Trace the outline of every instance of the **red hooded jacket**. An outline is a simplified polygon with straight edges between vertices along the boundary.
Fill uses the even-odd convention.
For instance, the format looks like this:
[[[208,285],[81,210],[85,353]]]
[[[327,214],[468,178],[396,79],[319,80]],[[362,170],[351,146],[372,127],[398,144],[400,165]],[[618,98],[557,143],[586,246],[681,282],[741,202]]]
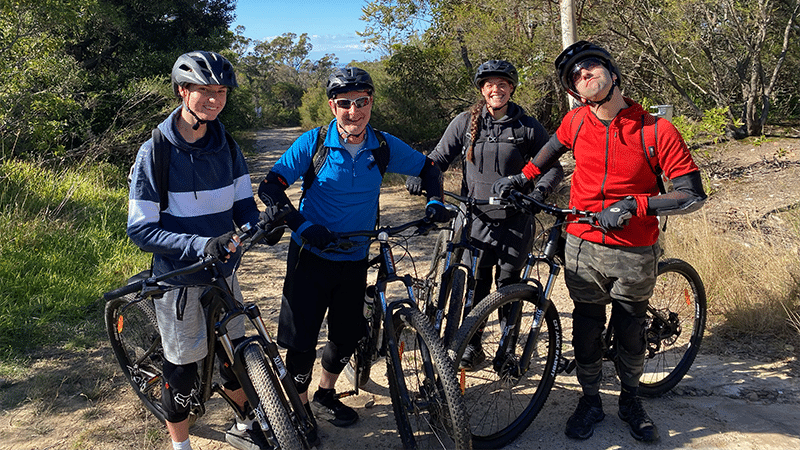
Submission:
[[[601,122],[588,106],[579,107],[569,112],[564,118],[556,133],[558,140],[565,146],[573,151],[575,166],[571,187],[570,206],[583,210],[600,211],[617,201],[629,196],[636,198],[638,207],[637,212],[626,227],[605,232],[591,225],[572,223],[567,226],[567,232],[590,241],[610,245],[633,246],[646,246],[654,244],[658,238],[658,221],[656,216],[646,216],[647,198],[659,194],[656,176],[648,161],[642,143],[642,114],[649,114],[638,103],[626,98],[629,107],[621,110],[608,126]],[[659,120],[657,130],[657,160],[665,176],[671,179],[699,170],[692,158],[687,146],[677,129],[667,120]]]

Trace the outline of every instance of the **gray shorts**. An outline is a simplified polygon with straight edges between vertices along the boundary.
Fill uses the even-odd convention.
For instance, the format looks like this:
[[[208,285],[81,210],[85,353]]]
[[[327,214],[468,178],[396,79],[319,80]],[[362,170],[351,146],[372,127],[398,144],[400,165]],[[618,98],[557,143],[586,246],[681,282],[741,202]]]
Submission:
[[[571,297],[574,302],[601,304],[607,305],[613,300],[632,302],[647,301],[652,296],[656,280],[658,259],[662,255],[658,243],[651,246],[637,247],[608,246],[584,240],[568,233],[566,245],[564,277]]]
[[[171,290],[160,299],[155,299],[156,314],[166,359],[173,364],[178,365],[189,364],[201,360],[207,356],[208,352],[205,313],[200,301],[200,297],[206,288],[202,287],[189,287]],[[229,337],[233,339],[244,336],[245,319],[243,315],[232,320],[229,325]],[[236,298],[241,302],[243,298],[236,274],[226,278]],[[178,311],[178,299],[185,295],[185,302],[182,316],[179,320]]]

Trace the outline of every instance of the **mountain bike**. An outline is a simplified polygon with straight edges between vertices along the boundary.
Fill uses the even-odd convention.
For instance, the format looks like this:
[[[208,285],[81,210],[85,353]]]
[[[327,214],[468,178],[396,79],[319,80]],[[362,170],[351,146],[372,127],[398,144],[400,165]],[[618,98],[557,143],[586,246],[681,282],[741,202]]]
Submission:
[[[535,215],[544,213],[554,217],[554,224],[541,228],[544,237],[537,254],[531,253],[520,283],[503,287],[481,300],[464,321],[450,351],[451,358],[458,362],[474,335],[480,334],[482,345],[488,356],[486,362],[470,372],[462,370],[460,379],[469,413],[474,448],[499,448],[514,440],[528,427],[542,408],[553,386],[557,373],[570,370],[575,364],[561,356],[562,329],[558,313],[550,300],[556,280],[563,264],[564,246],[563,228],[569,219],[576,222],[594,224],[595,213],[574,209],[563,209],[543,203],[512,190],[506,200],[495,200]],[[647,350],[644,374],[641,379],[640,392],[644,395],[657,395],[673,387],[685,374],[695,357],[705,325],[706,305],[704,288],[698,275],[688,263],[674,259],[659,261],[656,290],[648,305]],[[609,327],[603,336],[607,346],[606,357],[616,362],[614,330]],[[547,275],[539,274],[541,267],[547,267]]]
[[[371,267],[377,267],[377,278],[375,284],[368,287],[365,296],[366,329],[345,372],[354,385],[353,391],[343,392],[341,396],[356,395],[368,381],[372,365],[381,357],[385,357],[389,390],[394,414],[401,440],[404,448],[472,448],[466,413],[455,370],[447,356],[446,350],[427,319],[418,308],[411,275],[398,275],[390,240],[394,238],[403,239],[426,234],[437,226],[428,219],[420,219],[394,227],[382,227],[377,230],[361,231],[339,234],[337,242],[330,247],[331,251],[379,242],[378,254],[369,263]],[[387,294],[387,284],[399,284],[407,295],[391,300]],[[410,235],[402,236],[403,231],[413,229]]]
[[[428,273],[415,284],[422,313],[427,316],[433,325],[436,334],[442,338],[445,348],[450,346],[463,319],[472,310],[476,283],[476,267],[480,250],[473,245],[471,234],[474,213],[479,205],[488,205],[488,201],[458,195],[445,190],[445,195],[460,203],[460,205],[447,204],[446,206],[454,215],[448,226],[440,229],[435,242],[431,264]],[[468,260],[462,259],[465,254],[470,255]]]
[[[243,389],[267,440],[276,448],[297,450],[310,448],[309,433],[317,426],[301,401],[293,380],[288,374],[275,342],[264,325],[258,306],[252,303],[242,304],[235,297],[221,270],[222,260],[208,256],[192,265],[156,276],[150,276],[144,272],[132,278],[127,285],[106,294],[105,321],[112,349],[124,375],[143,404],[161,423],[166,422],[162,402],[163,366],[164,355],[155,312],[154,299],[171,290],[186,287],[168,284],[170,279],[208,269],[213,276],[211,282],[202,286],[208,289],[201,299],[206,312],[208,356],[198,364],[199,386],[191,393],[190,425],[205,413],[205,404],[214,393],[218,394],[232,407],[239,418],[244,420],[246,412],[241,410],[214,379],[214,362],[217,357],[228,365]],[[253,227],[244,227],[244,233],[239,236],[243,253],[276,230],[263,222]],[[245,315],[256,330],[255,334],[234,345],[228,334],[228,325],[234,318]]]

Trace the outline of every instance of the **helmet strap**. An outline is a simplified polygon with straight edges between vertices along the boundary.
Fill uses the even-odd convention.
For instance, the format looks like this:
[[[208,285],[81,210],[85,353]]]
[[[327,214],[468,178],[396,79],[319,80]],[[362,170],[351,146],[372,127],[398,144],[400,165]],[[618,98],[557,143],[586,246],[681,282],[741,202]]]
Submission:
[[[185,105],[185,109],[196,119],[196,123],[192,126],[192,129],[196,131],[197,130],[199,129],[200,125],[206,124],[209,121],[201,119],[189,108],[189,107]]]
[[[344,134],[345,136],[345,143],[351,137],[358,138],[363,135],[364,135],[366,131],[366,126],[362,132],[357,134],[352,134],[343,129],[337,121],[337,129],[339,130],[340,134]]]

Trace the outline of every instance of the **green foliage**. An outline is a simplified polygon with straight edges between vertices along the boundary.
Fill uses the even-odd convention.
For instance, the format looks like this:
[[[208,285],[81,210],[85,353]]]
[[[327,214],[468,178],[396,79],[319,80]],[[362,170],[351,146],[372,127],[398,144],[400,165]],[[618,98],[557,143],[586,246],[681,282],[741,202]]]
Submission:
[[[3,50],[0,71],[4,81],[0,87],[0,146],[3,158],[20,157],[31,159],[63,159],[78,160],[87,156],[94,159],[118,156],[120,146],[131,145],[131,137],[155,124],[141,102],[128,94],[155,92],[141,87],[157,76],[167,77],[178,54],[197,48],[220,51],[229,45],[233,37],[227,29],[232,18],[233,0],[193,0],[182,2],[159,1],[144,3],[133,0],[116,1],[106,0],[17,0],[2,3],[0,18],[0,46]],[[162,111],[165,102],[158,98],[149,107],[158,114]]]
[[[673,117],[672,122],[681,134],[687,144],[691,147],[709,142],[716,144],[721,139],[725,137],[725,132],[728,125],[728,107],[723,108],[714,108],[705,111],[701,120],[697,121],[683,115]]]
[[[305,130],[328,124],[333,117],[328,104],[326,92],[324,86],[319,86],[306,91],[302,98],[302,105],[299,109],[301,120],[301,125]]]
[[[127,276],[147,266],[149,257],[131,244],[125,232],[127,196],[124,171],[107,165],[97,165],[76,170],[55,170],[29,163],[5,161],[0,164],[0,176],[4,181],[0,193],[0,225],[9,238],[0,242],[0,330],[0,359],[16,358],[42,345],[57,342],[64,344],[84,342],[86,335],[96,339],[101,322],[102,302],[97,301],[102,293],[122,284]]]

